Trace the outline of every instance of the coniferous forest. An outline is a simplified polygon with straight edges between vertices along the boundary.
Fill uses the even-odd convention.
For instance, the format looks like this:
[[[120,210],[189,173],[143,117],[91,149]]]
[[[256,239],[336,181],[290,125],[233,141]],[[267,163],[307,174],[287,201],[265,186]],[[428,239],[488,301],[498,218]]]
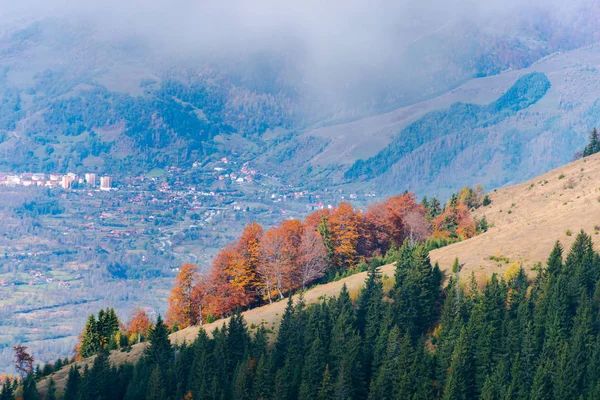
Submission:
[[[325,299],[318,304],[306,305],[299,295],[294,302],[290,297],[277,334],[272,336],[266,327],[258,327],[252,335],[240,314],[235,314],[226,325],[209,335],[202,329],[193,343],[172,346],[168,338],[169,330],[160,318],[148,335],[149,345],[137,365],[110,366],[107,350],[101,351],[89,369],[71,368],[64,395],[58,396],[52,386],[46,398],[83,399],[445,399],[600,399],[600,256],[593,249],[591,237],[581,231],[565,258],[561,245],[557,242],[545,265],[536,267],[535,277],[529,280],[523,268],[511,271],[504,278],[493,274],[487,282],[479,282],[474,278],[457,280],[459,264],[445,280],[437,266],[431,266],[425,246],[404,244],[400,250],[393,287],[386,291],[377,266],[370,267],[366,283],[354,301],[345,286],[336,298]],[[38,397],[28,377],[24,384],[24,400]],[[4,387],[0,399],[11,399],[13,389]]]

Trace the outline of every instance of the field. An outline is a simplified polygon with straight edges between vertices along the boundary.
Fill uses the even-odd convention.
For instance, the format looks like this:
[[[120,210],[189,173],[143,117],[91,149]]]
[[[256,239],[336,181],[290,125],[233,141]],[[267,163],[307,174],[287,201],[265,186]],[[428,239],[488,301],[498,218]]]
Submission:
[[[487,232],[469,240],[436,250],[431,253],[431,261],[438,261],[443,269],[448,269],[456,256],[463,266],[461,274],[467,276],[473,273],[490,276],[494,272],[502,274],[511,263],[519,262],[529,271],[538,263],[544,263],[554,244],[558,239],[565,249],[571,245],[577,234],[582,229],[592,236],[596,245],[600,244],[600,153],[576,161],[520,184],[496,190],[489,194],[492,203],[488,206],[479,208],[474,215],[480,218],[485,216],[492,227]]]

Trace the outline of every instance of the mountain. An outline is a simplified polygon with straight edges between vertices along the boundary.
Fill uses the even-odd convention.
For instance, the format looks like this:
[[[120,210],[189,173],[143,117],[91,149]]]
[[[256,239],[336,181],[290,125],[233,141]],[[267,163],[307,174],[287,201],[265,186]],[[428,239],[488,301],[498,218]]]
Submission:
[[[325,181],[353,189],[372,189],[388,194],[409,188],[419,193],[446,195],[462,184],[478,180],[492,188],[519,180],[518,166],[533,150],[537,174],[567,161],[589,127],[597,122],[589,97],[571,104],[562,99],[574,90],[592,94],[585,82],[593,77],[597,54],[594,47],[540,61],[544,56],[593,44],[597,35],[593,3],[586,2],[573,13],[561,15],[534,8],[525,10],[516,22],[507,16],[474,20],[416,20],[411,29],[396,33],[394,46],[385,47],[387,62],[354,75],[352,62],[344,66],[345,75],[329,69],[319,74],[303,58],[302,46],[291,42],[266,50],[214,56],[199,52],[173,53],[139,37],[110,35],[98,27],[55,17],[6,25],[0,33],[0,169],[35,172],[96,171],[109,174],[142,173],[172,165],[183,166],[229,156],[252,163],[292,184],[322,185]],[[526,84],[518,79],[531,72],[543,72],[552,85],[546,97],[541,91],[531,103],[495,116],[500,110],[476,110],[479,106],[490,107],[514,86]],[[559,81],[576,67],[588,71],[567,85]],[[553,156],[537,155],[536,142],[547,140]],[[241,149],[259,147],[261,151],[236,152],[231,150],[229,138],[236,138]],[[566,123],[575,116],[588,116],[575,125]],[[545,99],[537,109],[531,107]]]
[[[493,273],[503,277],[514,263],[519,263],[532,278],[538,264],[544,265],[557,240],[566,250],[573,244],[580,230],[595,233],[591,236],[595,244],[599,243],[600,224],[593,217],[599,200],[600,174],[600,153],[573,162],[523,183],[487,193],[491,203],[474,211],[475,218],[486,218],[490,226],[488,231],[473,238],[431,251],[430,256],[432,263],[438,263],[446,278],[446,284],[452,275],[451,270],[455,258],[459,259],[461,267],[459,275],[462,280],[469,281],[471,273],[475,273],[479,281],[489,280]],[[354,299],[368,274],[363,272],[338,281],[316,286],[303,294],[304,301],[308,305],[335,296],[345,284]],[[286,302],[282,301],[245,311],[242,315],[249,326],[257,327],[264,323],[268,329],[277,330]],[[147,344],[134,345],[129,352],[112,352],[111,361],[118,365],[138,360]],[[170,335],[171,341],[176,344],[191,343],[198,334],[199,326],[191,326]],[[69,370],[68,366],[53,375],[59,389],[63,387]],[[208,333],[228,322],[228,317],[203,326]],[[394,275],[395,265],[381,266],[381,275],[390,278]],[[49,380],[45,379],[39,383],[40,390],[45,391]],[[85,359],[76,365],[91,365],[93,359]],[[392,278],[386,285],[392,285]]]
[[[600,60],[600,48],[595,45],[570,52],[553,54],[522,70],[507,72],[496,76],[474,79],[441,96],[379,116],[305,132],[304,138],[318,138],[328,144],[309,161],[313,170],[331,170],[330,179],[349,186],[368,188],[381,192],[408,188],[422,194],[447,196],[462,185],[482,183],[486,188],[496,188],[536,176],[571,161],[573,154],[584,146],[589,130],[600,122],[596,95]],[[515,94],[524,94],[528,83],[532,98],[509,111],[494,115],[486,111]]]

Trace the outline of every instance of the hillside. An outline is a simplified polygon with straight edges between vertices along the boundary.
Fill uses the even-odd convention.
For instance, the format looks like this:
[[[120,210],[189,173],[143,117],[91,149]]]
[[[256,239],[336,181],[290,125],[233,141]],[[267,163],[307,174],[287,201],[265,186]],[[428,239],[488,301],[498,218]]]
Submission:
[[[337,296],[345,283],[352,297],[357,295],[359,290],[363,285],[368,273],[362,272],[338,281],[320,285],[314,287],[304,293],[304,301],[308,304],[316,303],[326,298]],[[278,302],[249,310],[242,313],[247,325],[257,327],[263,324],[268,328],[277,331],[279,320],[286,306],[286,299]],[[110,357],[111,362],[117,365],[128,362],[135,363],[141,355],[147,343],[141,343],[133,346],[130,352],[113,352]],[[170,335],[171,342],[179,344],[185,342],[190,343],[194,341],[200,328],[196,325],[181,330]],[[64,388],[70,367],[70,364],[52,375],[56,382],[58,391],[61,392]],[[224,318],[203,326],[207,333],[211,333],[215,329],[228,322],[229,318]],[[380,268],[382,275],[393,279],[394,265],[386,265]],[[38,387],[41,393],[45,393],[49,381],[47,377],[38,383]],[[90,368],[94,358],[77,361],[76,365],[83,366],[87,364]]]
[[[588,130],[600,123],[597,98],[600,69],[600,45],[594,45],[567,52],[558,52],[540,60],[529,67],[500,74],[471,80],[439,96],[383,114],[347,123],[304,131],[303,138],[324,141],[327,145],[309,160],[313,171],[329,171],[328,178],[351,187],[368,188],[382,193],[408,189],[422,195],[446,197],[463,185],[483,184],[487,188],[496,188],[530,179],[570,161],[575,151],[583,147]],[[544,74],[551,86],[536,95],[529,104],[524,103],[510,113],[491,115],[485,112],[485,107],[503,101],[511,91],[524,95],[517,87],[527,88],[522,78],[532,76],[528,74]]]
[[[482,207],[473,214],[480,218],[485,216],[492,227],[485,233],[463,242],[457,243],[431,252],[431,261],[439,261],[441,269],[448,269],[456,256],[464,266],[461,272],[463,276],[472,273],[490,275],[495,272],[502,274],[511,263],[519,262],[529,271],[538,262],[545,262],[554,244],[558,239],[567,250],[581,229],[589,233],[593,233],[592,238],[596,244],[600,243],[600,154],[596,154],[568,164],[520,184],[496,190],[488,194],[492,202],[488,207]]]

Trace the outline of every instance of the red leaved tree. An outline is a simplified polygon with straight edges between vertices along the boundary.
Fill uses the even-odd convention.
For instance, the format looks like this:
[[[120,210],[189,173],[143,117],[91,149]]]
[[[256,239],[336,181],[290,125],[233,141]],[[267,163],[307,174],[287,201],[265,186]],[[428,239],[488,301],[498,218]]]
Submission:
[[[34,359],[27,351],[27,346],[18,345],[13,347],[13,350],[15,354],[14,359],[14,363],[16,371],[18,372],[22,380],[29,374],[33,372],[33,365]]]

